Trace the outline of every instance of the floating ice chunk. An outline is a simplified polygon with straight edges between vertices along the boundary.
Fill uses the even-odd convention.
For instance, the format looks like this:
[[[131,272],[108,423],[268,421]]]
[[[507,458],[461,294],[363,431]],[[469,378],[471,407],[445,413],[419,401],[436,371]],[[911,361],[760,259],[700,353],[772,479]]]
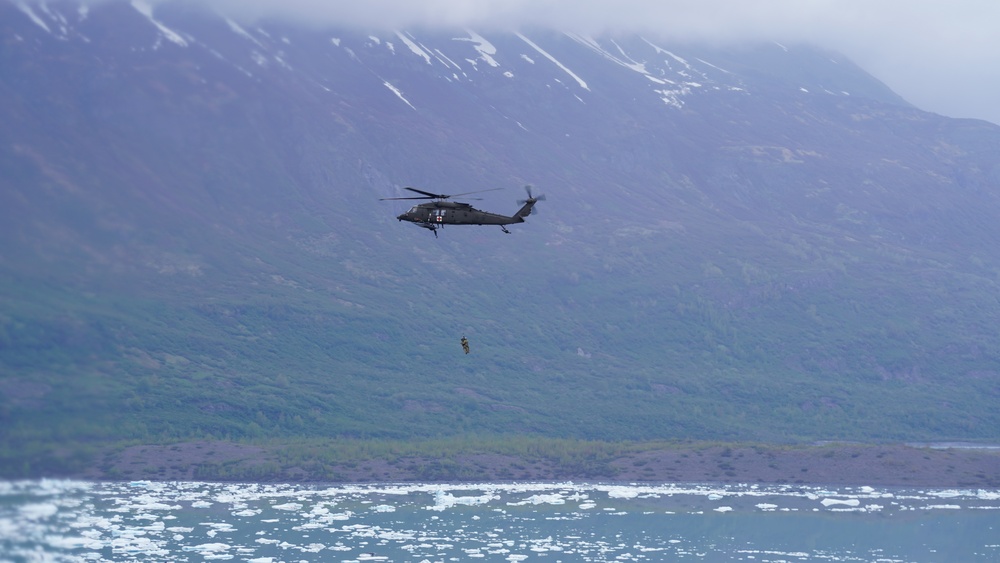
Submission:
[[[351,511],[345,511],[347,512],[337,513],[329,515],[329,520],[337,520],[341,521],[345,520],[349,520],[353,514]]]
[[[70,550],[89,547],[99,549],[104,546],[99,542],[94,542],[86,537],[56,536],[49,536],[46,540],[49,546],[64,549]]]
[[[560,493],[555,493],[553,494],[539,494],[533,495],[522,501],[518,502],[508,502],[508,506],[521,506],[531,504],[535,505],[544,504],[561,505],[566,503],[565,499]]]
[[[825,506],[843,505],[847,506],[856,507],[860,505],[860,501],[856,498],[846,499],[839,499],[825,498],[820,502]]]
[[[225,533],[234,531],[235,529],[232,524],[224,522],[218,523],[206,522],[208,523],[202,523],[202,525],[206,526],[216,531]]]
[[[255,540],[255,542],[260,544],[269,545],[278,544],[280,540],[263,538],[259,538]]]
[[[293,511],[300,510],[303,506],[302,504],[293,502],[288,502],[290,503],[286,503],[272,506],[275,510]]]
[[[49,503],[36,503],[24,505],[20,509],[21,516],[29,520],[40,520],[53,516],[58,512],[58,508],[55,504]]]
[[[147,555],[162,557],[169,555],[169,551],[163,548],[151,539],[144,537],[119,537],[111,541],[112,554]]]
[[[379,539],[386,540],[394,540],[398,541],[405,540],[414,540],[416,536],[415,532],[401,531],[381,531],[376,534]]]
[[[622,486],[620,487],[613,487],[608,489],[607,493],[610,499],[611,498],[630,499],[635,498],[639,495],[639,491],[634,487],[628,487]]]
[[[929,491],[926,493],[928,496],[932,496],[940,498],[953,498],[965,496],[970,496],[972,491],[949,489],[944,490],[934,491]]]
[[[723,513],[732,511],[733,509],[732,507],[726,506],[721,506],[714,509],[713,510],[717,512]]]
[[[487,504],[491,501],[499,498],[498,496],[488,493],[477,496],[455,496],[448,492],[441,490],[435,491],[435,505],[428,509],[440,511],[460,505],[474,506],[477,505]]]
[[[191,546],[183,546],[181,550],[196,552],[202,554],[227,551],[231,549],[230,545],[223,543],[207,543]]]

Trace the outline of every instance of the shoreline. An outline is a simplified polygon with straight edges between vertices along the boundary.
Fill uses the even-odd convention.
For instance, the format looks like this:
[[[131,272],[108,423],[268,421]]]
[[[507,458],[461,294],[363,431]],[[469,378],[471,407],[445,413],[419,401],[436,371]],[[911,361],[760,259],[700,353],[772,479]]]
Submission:
[[[529,456],[486,452],[459,453],[438,457],[402,455],[390,458],[366,457],[328,461],[319,456],[294,463],[283,461],[281,447],[205,441],[162,445],[136,445],[103,454],[103,464],[65,475],[38,475],[34,477],[59,477],[98,481],[112,480],[322,483],[373,483],[507,481],[560,481],[720,483],[957,488],[981,488],[1000,489],[1000,447],[946,447],[942,445],[830,443],[803,445],[684,444],[629,452],[568,458],[544,452]]]

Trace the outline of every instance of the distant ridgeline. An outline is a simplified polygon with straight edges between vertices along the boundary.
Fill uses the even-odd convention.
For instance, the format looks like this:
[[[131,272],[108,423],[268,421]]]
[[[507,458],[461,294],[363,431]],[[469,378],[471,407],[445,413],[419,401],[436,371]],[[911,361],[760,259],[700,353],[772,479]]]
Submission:
[[[914,108],[842,56],[805,46],[756,45],[719,49],[639,36],[593,37],[552,31],[404,30],[373,32],[236,21],[186,3],[0,2],[0,408],[0,458],[5,476],[100,462],[93,455],[108,444],[157,444],[189,440],[409,439],[481,436],[573,440],[927,441],[1000,439],[1000,300],[1000,128],[986,122],[949,119]],[[476,207],[512,215],[526,183],[549,195],[545,206],[509,235],[492,226],[447,227],[439,237],[395,219],[409,202],[385,201],[410,186],[440,194],[492,189]],[[458,343],[463,334],[472,342],[467,356]]]

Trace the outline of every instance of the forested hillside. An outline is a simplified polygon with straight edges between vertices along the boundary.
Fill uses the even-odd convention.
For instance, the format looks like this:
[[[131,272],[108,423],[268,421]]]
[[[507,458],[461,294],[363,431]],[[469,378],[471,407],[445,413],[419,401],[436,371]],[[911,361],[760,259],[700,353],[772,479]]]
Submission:
[[[0,360],[0,475],[34,475],[92,464],[110,447],[216,440],[261,444],[363,440],[500,444],[519,452],[524,439],[552,443],[711,440],[764,442],[997,440],[1000,435],[1000,349],[998,342],[1000,253],[1000,127],[985,122],[950,119],[912,107],[847,59],[803,45],[764,44],[725,48],[675,44],[653,37],[593,37],[550,31],[301,29],[281,22],[241,22],[182,3],[111,2],[81,10],[76,3],[0,3]],[[395,219],[414,202],[378,200],[406,196],[405,185],[446,194],[504,187],[468,202],[488,211],[513,214],[526,184],[548,197],[509,236],[496,227],[447,227],[439,236]],[[469,356],[458,345],[463,334],[472,342]]]

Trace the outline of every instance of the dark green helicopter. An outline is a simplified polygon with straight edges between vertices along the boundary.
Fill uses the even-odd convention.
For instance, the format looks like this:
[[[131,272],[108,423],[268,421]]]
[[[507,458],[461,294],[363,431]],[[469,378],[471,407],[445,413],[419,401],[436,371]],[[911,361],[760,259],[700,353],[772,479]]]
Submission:
[[[448,201],[450,198],[502,189],[498,188],[449,195],[432,193],[410,187],[404,189],[423,195],[414,197],[384,198],[380,200],[434,200],[416,205],[396,218],[400,221],[408,221],[432,231],[437,238],[437,230],[447,225],[499,225],[504,233],[511,234],[505,225],[524,222],[524,218],[531,214],[533,206],[538,202],[545,199],[544,195],[532,196],[531,186],[525,186],[529,198],[517,202],[523,205],[514,215],[508,216],[479,210],[466,203]]]

